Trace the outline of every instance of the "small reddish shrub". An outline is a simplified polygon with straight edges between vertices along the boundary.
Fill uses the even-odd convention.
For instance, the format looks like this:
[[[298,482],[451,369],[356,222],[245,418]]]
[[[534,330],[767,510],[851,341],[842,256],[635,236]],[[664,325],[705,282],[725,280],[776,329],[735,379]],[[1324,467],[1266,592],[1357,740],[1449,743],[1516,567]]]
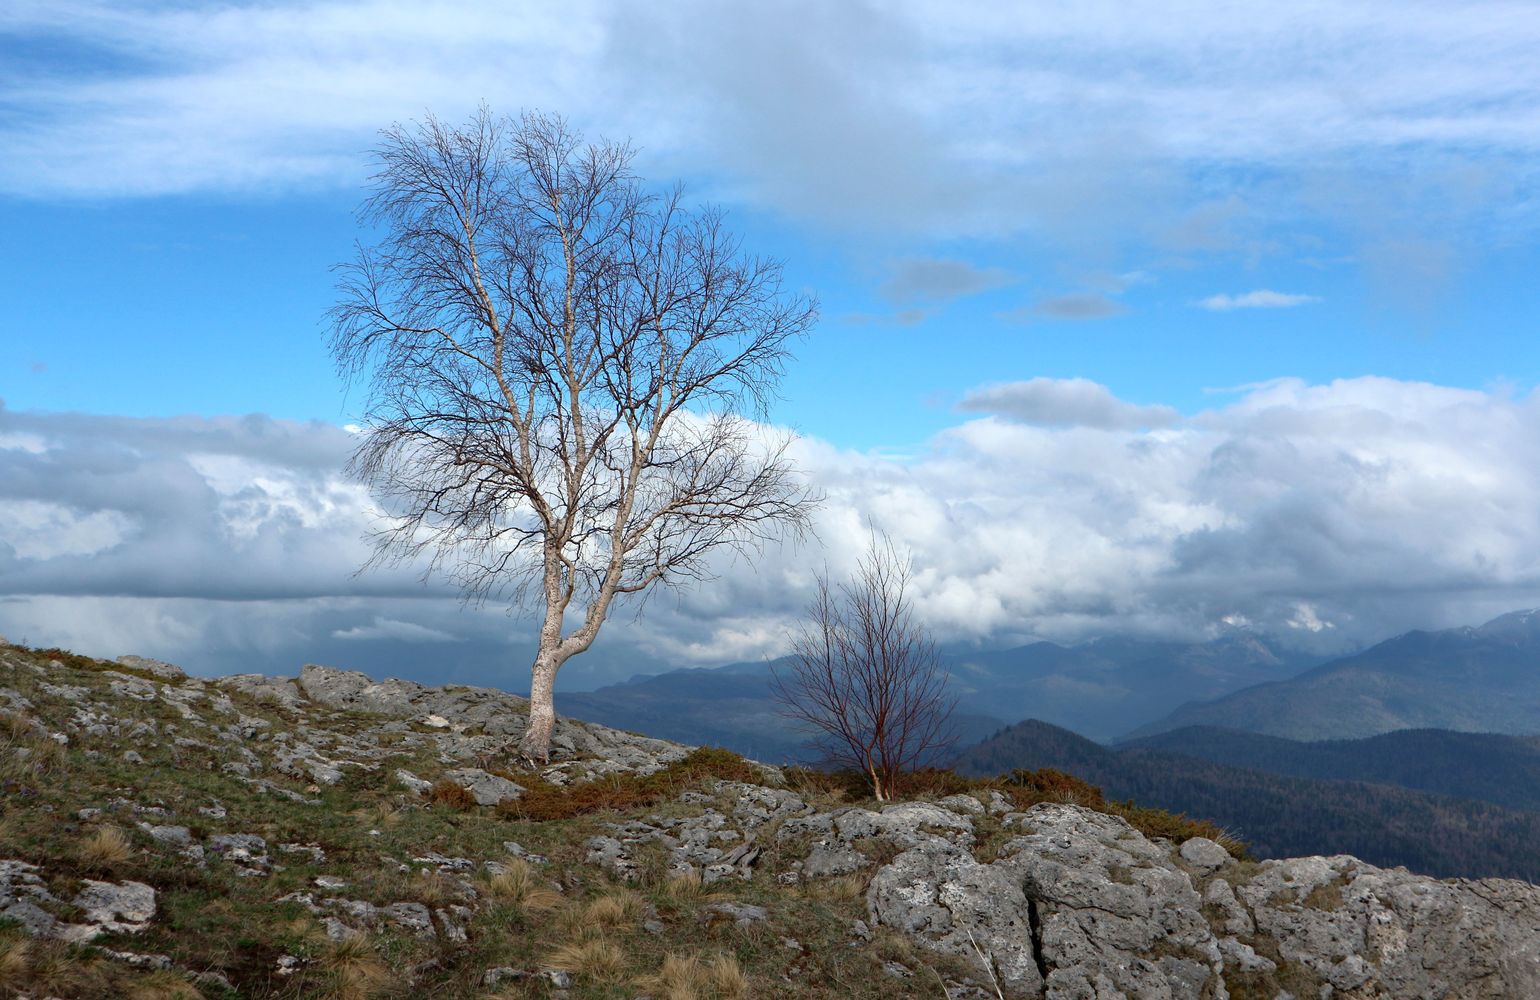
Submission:
[[[474,808],[477,804],[473,795],[466,789],[448,778],[443,778],[436,782],[428,794],[429,802],[460,811],[467,811]]]

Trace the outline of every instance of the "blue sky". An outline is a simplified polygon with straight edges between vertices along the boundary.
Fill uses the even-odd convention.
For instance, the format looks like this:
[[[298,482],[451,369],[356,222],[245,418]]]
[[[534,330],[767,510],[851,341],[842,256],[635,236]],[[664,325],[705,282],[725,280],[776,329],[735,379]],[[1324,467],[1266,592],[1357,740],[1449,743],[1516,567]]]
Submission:
[[[876,522],[909,538],[937,629],[958,640],[993,642],[1128,629],[1197,635],[1228,618],[1347,643],[1415,624],[1452,624],[1540,599],[1540,530],[1530,533],[1535,485],[1516,462],[1536,444],[1533,392],[1540,367],[1539,13],[1515,4],[946,4],[826,5],[422,4],[385,0],[209,4],[21,2],[0,13],[0,390],[0,455],[11,461],[11,526],[0,530],[0,629],[43,632],[101,652],[129,642],[238,665],[369,630],[470,651],[522,640],[499,612],[470,619],[444,591],[399,584],[382,612],[346,563],[360,523],[336,514],[352,406],[325,352],[323,313],[335,298],[330,265],[349,257],[377,130],[430,112],[455,121],[485,100],[495,111],[558,110],[591,134],[634,140],[641,174],[724,206],[749,246],[784,258],[791,281],[821,298],[823,320],[797,354],[772,419],[804,434],[809,469],[831,495],[822,552],[775,556],[769,597],[738,568],[644,624],[617,624],[616,662],[710,662],[774,652],[816,562],[846,565],[851,526]],[[168,509],[123,502],[40,468],[89,468],[92,454],[163,476],[166,462],[198,479],[210,527],[187,547],[208,572],[315,545],[314,580],[223,598],[197,573],[148,589],[99,565],[173,546]],[[1236,576],[1220,574],[1197,553],[1223,550]]]

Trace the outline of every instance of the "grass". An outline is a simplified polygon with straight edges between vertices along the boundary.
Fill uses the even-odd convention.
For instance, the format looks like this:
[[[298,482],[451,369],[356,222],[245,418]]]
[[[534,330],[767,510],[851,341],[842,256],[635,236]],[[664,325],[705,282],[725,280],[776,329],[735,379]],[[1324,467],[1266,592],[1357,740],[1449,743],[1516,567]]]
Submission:
[[[332,1000],[371,1000],[384,994],[393,981],[393,972],[365,936],[359,935],[329,943],[321,952],[316,964],[322,973],[324,981],[322,996]]]
[[[484,893],[495,901],[516,907],[522,911],[537,913],[548,911],[561,904],[563,897],[560,892],[540,882],[534,874],[532,866],[522,859],[514,858],[507,862],[506,870],[492,876],[484,885]]]
[[[110,825],[99,828],[80,843],[76,853],[82,867],[93,872],[115,872],[133,857],[132,844],[119,828]]]
[[[677,797],[679,793],[705,781],[715,779],[754,782],[763,780],[760,769],[739,755],[723,749],[702,747],[692,751],[683,759],[645,776],[629,773],[609,776],[569,786],[553,785],[536,772],[503,772],[504,776],[526,788],[526,792],[518,799],[502,803],[496,808],[499,815],[512,820],[546,822],[602,812],[620,812],[649,807]]]
[[[600,983],[615,983],[624,980],[627,976],[629,965],[626,953],[616,942],[600,937],[593,939],[563,944],[548,953],[543,964],[548,968],[569,972],[583,980]]]
[[[617,928],[639,922],[642,907],[641,898],[634,893],[620,890],[602,895],[588,902],[583,910],[583,920],[586,925],[604,928]]]
[[[32,949],[32,943],[26,939],[14,938],[0,945],[0,993],[12,994],[19,992],[27,977]]]
[[[164,970],[150,973],[132,988],[128,995],[128,1000],[204,1000],[204,995],[200,989],[186,979],[174,972]]]
[[[738,1000],[748,995],[749,981],[737,959],[729,955],[719,954],[703,959],[696,955],[680,955],[670,952],[665,955],[657,972],[637,978],[637,984],[659,1000]]]

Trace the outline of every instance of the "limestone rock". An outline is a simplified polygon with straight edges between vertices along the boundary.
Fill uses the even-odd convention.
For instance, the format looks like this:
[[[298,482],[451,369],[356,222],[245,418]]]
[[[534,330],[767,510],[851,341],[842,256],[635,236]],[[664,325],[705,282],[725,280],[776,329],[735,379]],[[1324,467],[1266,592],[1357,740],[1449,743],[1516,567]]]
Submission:
[[[294,681],[286,678],[267,677],[259,674],[242,674],[220,678],[216,683],[222,687],[244,694],[257,700],[273,703],[292,709],[299,709],[304,703],[304,699]]]
[[[394,775],[396,781],[413,792],[420,794],[426,794],[432,790],[433,784],[419,777],[407,769],[397,769]]]
[[[179,681],[187,678],[186,672],[178,666],[158,660],[134,655],[125,655],[117,658],[116,663],[134,669],[147,672],[162,680]]]
[[[1217,870],[1234,863],[1234,859],[1224,847],[1214,841],[1201,837],[1193,837],[1183,843],[1180,848],[1179,853],[1182,859],[1194,868],[1205,874]]]
[[[462,768],[447,772],[446,776],[471,794],[480,806],[494,806],[506,801],[517,800],[526,789],[512,781],[476,768]]]
[[[413,697],[421,695],[425,688],[414,682],[392,679],[377,683],[361,672],[344,670],[311,664],[306,664],[302,669],[298,684],[301,691],[311,700],[331,708],[374,712],[379,714],[402,715],[413,713]]]
[[[41,877],[42,870],[39,866],[18,860],[0,860],[0,918],[17,921],[27,933],[36,936],[52,936],[60,922],[42,905],[59,902],[48,890]]]
[[[1005,817],[1006,827],[1020,830],[989,864],[979,863],[963,845],[937,835],[921,841],[878,871],[867,894],[870,917],[924,945],[978,962],[980,982],[994,975],[1007,997],[1209,1000],[1236,995],[1287,996],[1283,982],[1311,984],[1309,996],[1376,999],[1436,997],[1478,1000],[1540,995],[1540,888],[1509,880],[1440,881],[1399,870],[1385,871],[1348,857],[1291,859],[1242,868],[1210,841],[1179,850],[1148,840],[1120,819],[1074,806],[1045,804]],[[1286,978],[1274,955],[1292,967]]]
[[[1540,888],[1512,880],[1435,880],[1399,870],[1382,870],[1346,856],[1265,861],[1258,874],[1235,890],[1254,915],[1258,935],[1272,940],[1284,959],[1305,966],[1340,993],[1359,989],[1369,995],[1434,997],[1453,996],[1478,1000],[1540,995]]]
[[[621,842],[611,837],[600,836],[589,839],[586,844],[587,849],[586,862],[597,865],[618,879],[629,882],[636,881],[640,876],[640,870]]]
[[[132,881],[114,883],[85,879],[81,890],[71,902],[84,912],[84,928],[64,935],[69,940],[77,942],[88,941],[103,933],[138,933],[146,928],[156,913],[156,891],[149,885]]]
[[[1040,996],[1044,981],[1033,956],[1030,908],[1019,874],[1002,865],[982,865],[965,849],[937,838],[904,852],[878,872],[868,889],[868,908],[874,923],[896,930],[931,948],[977,962],[980,954],[986,956],[1005,990],[1012,996]],[[980,978],[987,978],[987,970],[980,969]]]
[[[860,852],[847,847],[825,843],[820,843],[815,845],[812,851],[804,862],[801,871],[804,878],[824,878],[841,876],[853,873],[870,864],[870,859]]]

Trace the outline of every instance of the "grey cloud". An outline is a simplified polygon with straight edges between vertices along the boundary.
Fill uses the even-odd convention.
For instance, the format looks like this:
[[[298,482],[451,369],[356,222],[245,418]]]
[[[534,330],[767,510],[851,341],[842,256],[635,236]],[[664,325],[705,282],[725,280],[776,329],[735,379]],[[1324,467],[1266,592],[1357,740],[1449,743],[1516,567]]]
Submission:
[[[1038,377],[1031,380],[978,387],[966,393],[958,406],[961,410],[996,414],[1021,423],[1052,427],[1087,427],[1112,430],[1170,426],[1180,420],[1180,414],[1172,407],[1160,405],[1141,406],[1118,399],[1104,386],[1084,378],[1056,379]]]
[[[1106,295],[1093,293],[1078,293],[1043,298],[1029,306],[1001,314],[1005,318],[1021,321],[1036,319],[1067,320],[1071,321],[1103,319],[1122,314],[1128,310],[1122,303]]]
[[[354,594],[420,594],[423,587],[410,567],[356,577],[351,575],[366,558],[367,496],[341,474],[353,442],[349,434],[331,426],[274,420],[266,417],[144,419],[0,410],[0,503],[32,505],[43,512],[34,526],[15,518],[0,526],[0,593],[184,597],[248,600]],[[113,532],[96,531],[98,547],[81,550],[79,538],[51,538],[58,525],[78,525],[94,515],[110,516]]]
[[[927,310],[919,308],[909,308],[899,310],[891,314],[869,313],[849,313],[840,318],[845,322],[861,325],[894,325],[904,327],[916,326],[928,318],[930,314]]]
[[[891,265],[892,274],[881,286],[881,294],[890,301],[900,303],[917,301],[942,302],[995,289],[1011,283],[1015,278],[1002,268],[982,268],[963,260],[922,258],[899,261]]]

